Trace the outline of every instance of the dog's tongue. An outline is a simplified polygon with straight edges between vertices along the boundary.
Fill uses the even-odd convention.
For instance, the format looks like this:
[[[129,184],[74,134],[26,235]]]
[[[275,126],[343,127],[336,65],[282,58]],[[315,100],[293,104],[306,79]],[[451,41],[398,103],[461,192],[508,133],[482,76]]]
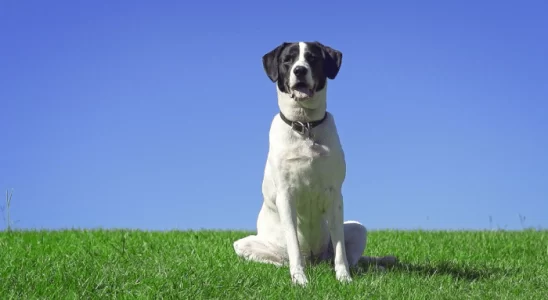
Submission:
[[[310,97],[312,95],[311,90],[307,87],[303,85],[304,86],[297,86],[295,89],[295,90],[300,92]]]

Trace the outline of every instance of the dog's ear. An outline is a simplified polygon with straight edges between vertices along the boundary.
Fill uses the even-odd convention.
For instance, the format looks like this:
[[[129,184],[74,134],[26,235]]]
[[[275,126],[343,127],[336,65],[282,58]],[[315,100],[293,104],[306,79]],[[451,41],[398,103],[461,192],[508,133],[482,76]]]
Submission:
[[[318,42],[316,42],[322,50],[324,54],[324,70],[327,77],[332,80],[336,77],[340,69],[342,62],[342,53],[339,51],[330,47],[324,45]]]
[[[289,43],[284,42],[280,45],[271,51],[266,54],[262,57],[263,67],[266,73],[272,82],[276,82],[278,79],[278,67],[279,57],[282,51]]]

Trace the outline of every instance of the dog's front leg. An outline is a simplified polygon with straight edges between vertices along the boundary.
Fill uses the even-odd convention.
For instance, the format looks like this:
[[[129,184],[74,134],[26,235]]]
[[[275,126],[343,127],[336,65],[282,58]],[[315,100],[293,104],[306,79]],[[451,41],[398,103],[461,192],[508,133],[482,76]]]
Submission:
[[[300,253],[297,235],[297,225],[295,205],[293,200],[286,191],[278,191],[276,199],[276,204],[280,218],[280,223],[283,228],[283,231],[285,235],[289,262],[290,273],[292,280],[292,282],[303,286],[308,283],[304,270],[303,260]]]
[[[351,282],[352,280],[349,270],[349,267],[346,255],[344,232],[343,211],[343,200],[341,191],[336,191],[333,195],[333,201],[329,215],[328,224],[334,252],[334,266],[337,279],[342,282]]]

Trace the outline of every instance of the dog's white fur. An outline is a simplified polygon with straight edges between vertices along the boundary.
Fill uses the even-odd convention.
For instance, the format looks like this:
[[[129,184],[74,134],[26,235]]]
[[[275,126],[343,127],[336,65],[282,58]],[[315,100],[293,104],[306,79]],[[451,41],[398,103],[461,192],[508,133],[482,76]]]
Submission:
[[[327,119],[312,130],[313,137],[309,138],[296,132],[277,115],[273,119],[269,135],[269,149],[262,186],[264,201],[257,220],[257,234],[246,237],[234,242],[234,249],[238,255],[250,260],[278,265],[289,263],[290,274],[293,282],[300,285],[306,285],[308,281],[304,272],[305,262],[312,260],[333,260],[336,277],[341,282],[352,282],[349,270],[349,266],[355,266],[361,258],[366,245],[366,228],[358,222],[353,221],[343,222],[343,204],[342,187],[346,171],[345,158],[332,114],[327,113]],[[290,120],[309,121],[320,120],[326,112],[326,87],[304,100],[296,100],[294,95],[284,93],[277,89],[278,103],[281,112]],[[294,64],[309,67],[302,57]],[[302,42],[299,47],[306,47]],[[307,80],[313,81],[310,75]],[[301,49],[301,57],[305,49]]]
[[[291,68],[290,73],[289,82],[289,86],[294,86],[297,82],[297,77],[294,72],[295,68],[299,67],[303,67],[308,70],[308,71],[304,77],[304,80],[310,89],[314,89],[314,83],[310,66],[305,57],[306,48],[307,48],[306,44],[300,41],[299,46],[300,50],[299,51],[299,55],[298,59]],[[299,99],[303,98],[307,98],[307,95],[299,91],[291,90],[292,94],[294,98]]]

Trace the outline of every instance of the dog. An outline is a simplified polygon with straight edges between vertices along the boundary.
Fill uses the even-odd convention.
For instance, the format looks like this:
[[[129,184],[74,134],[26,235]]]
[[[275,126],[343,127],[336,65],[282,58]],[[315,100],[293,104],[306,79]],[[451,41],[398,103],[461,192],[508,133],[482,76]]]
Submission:
[[[342,63],[342,52],[318,42],[285,42],[262,56],[263,67],[269,79],[276,84],[279,112],[272,121],[269,136],[269,149],[262,184],[263,203],[257,218],[257,233],[235,241],[233,247],[238,256],[248,260],[281,266],[288,264],[292,283],[303,286],[309,282],[304,272],[306,262],[332,261],[337,279],[341,282],[351,282],[350,268],[362,263],[375,263],[379,265],[390,265],[396,261],[391,257],[378,258],[362,256],[366,246],[367,229],[357,221],[343,221],[343,202],[342,187],[346,174],[346,163],[333,115],[326,110],[327,82],[336,78]]]

